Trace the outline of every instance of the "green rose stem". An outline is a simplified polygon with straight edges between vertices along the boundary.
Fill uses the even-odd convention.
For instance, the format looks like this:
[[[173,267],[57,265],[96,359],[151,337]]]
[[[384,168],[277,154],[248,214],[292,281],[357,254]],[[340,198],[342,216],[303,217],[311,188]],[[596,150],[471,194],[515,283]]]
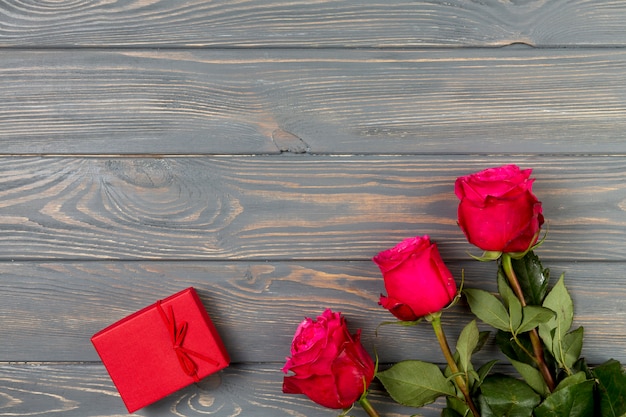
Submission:
[[[378,413],[373,407],[369,401],[364,395],[359,401],[358,401],[361,406],[367,413],[370,417],[381,417]]]
[[[555,388],[555,383],[552,375],[545,361],[543,351],[543,346],[536,329],[534,329],[529,332],[534,354],[535,361],[547,385],[550,392],[553,392]],[[513,269],[511,257],[505,253],[501,256],[503,269],[512,288],[522,306],[527,306],[524,295],[516,275]]]
[[[439,312],[426,317],[427,320],[431,322],[433,328],[445,358],[452,373],[456,375],[455,380],[458,387],[461,391],[465,398],[467,406],[468,406],[475,417],[481,417],[471,398],[470,393],[465,380],[461,374],[448,344],[441,322],[441,313]]]

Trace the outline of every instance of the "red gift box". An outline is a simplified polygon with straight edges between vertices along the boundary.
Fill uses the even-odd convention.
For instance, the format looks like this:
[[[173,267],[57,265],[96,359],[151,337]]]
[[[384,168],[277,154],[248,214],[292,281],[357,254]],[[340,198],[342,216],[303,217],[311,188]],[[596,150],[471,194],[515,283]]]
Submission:
[[[131,413],[213,373],[228,366],[230,359],[216,330],[194,288],[190,287],[141,310],[107,327],[94,335],[91,340],[128,410]]]

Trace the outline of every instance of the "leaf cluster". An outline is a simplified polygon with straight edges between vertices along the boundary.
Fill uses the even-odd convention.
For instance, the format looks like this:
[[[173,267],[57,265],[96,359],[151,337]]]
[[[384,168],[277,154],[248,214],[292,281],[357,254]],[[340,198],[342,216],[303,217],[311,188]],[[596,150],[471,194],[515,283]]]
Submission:
[[[619,362],[613,360],[591,370],[581,356],[583,344],[584,329],[580,327],[572,329],[574,318],[574,306],[562,274],[553,287],[549,289],[549,270],[543,268],[538,257],[531,251],[518,259],[511,259],[512,271],[523,293],[523,301],[517,297],[508,278],[506,269],[500,260],[497,275],[498,295],[476,289],[464,289],[464,295],[473,314],[496,330],[495,343],[520,375],[521,379],[506,375],[490,375],[483,381],[478,399],[482,417],[499,416],[571,417],[595,416],[608,417],[626,416],[625,392],[626,382],[623,368]],[[551,390],[539,368],[539,361],[533,348],[530,332],[536,332],[543,345],[543,359],[555,381],[555,387]]]
[[[480,332],[475,319],[465,326],[457,340],[454,360],[458,368],[458,373],[453,373],[449,367],[441,368],[434,364],[416,360],[408,360],[399,362],[387,369],[376,374],[390,396],[397,402],[404,405],[418,408],[431,403],[440,397],[446,397],[448,406],[444,412],[453,417],[457,412],[461,415],[468,415],[469,409],[459,388],[454,382],[455,378],[460,376],[469,388],[472,395],[477,394],[480,386],[488,375],[496,361],[488,362],[476,370],[472,363],[472,356],[484,346],[488,336],[488,332]]]
[[[594,368],[589,367],[581,356],[584,332],[582,327],[572,328],[574,320],[574,306],[563,276],[550,288],[550,271],[544,267],[531,249],[521,257],[505,259],[506,253],[498,258],[497,293],[471,288],[461,290],[473,314],[481,321],[494,328],[496,344],[518,373],[518,377],[490,372],[498,360],[492,360],[478,367],[473,364],[473,356],[485,345],[490,333],[479,331],[476,319],[467,324],[458,337],[453,358],[457,371],[418,360],[405,360],[377,373],[377,377],[394,400],[401,404],[418,408],[431,403],[441,397],[446,397],[446,406],[442,411],[442,417],[471,417],[473,414],[457,382],[461,377],[482,417],[626,417],[626,374],[622,365],[617,361],[612,359]],[[537,350],[532,337],[539,341],[543,360],[553,380],[550,387],[540,369]],[[523,297],[518,297],[510,281],[510,274],[515,276]],[[417,325],[419,321],[402,324]]]

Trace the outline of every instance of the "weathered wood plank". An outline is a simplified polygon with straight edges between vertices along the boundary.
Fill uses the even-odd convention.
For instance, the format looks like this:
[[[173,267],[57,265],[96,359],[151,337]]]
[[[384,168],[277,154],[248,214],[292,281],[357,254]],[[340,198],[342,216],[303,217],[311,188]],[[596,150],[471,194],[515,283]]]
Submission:
[[[234,363],[284,362],[296,327],[305,316],[316,317],[326,308],[344,312],[352,331],[361,328],[364,346],[372,353],[375,347],[382,364],[407,359],[418,359],[441,362],[432,330],[426,323],[415,328],[384,326],[376,330],[382,322],[395,320],[387,311],[378,305],[379,295],[385,291],[378,267],[371,261],[354,262],[114,262],[0,263],[0,318],[5,337],[0,338],[0,361],[10,362],[33,361],[99,361],[98,357],[90,342],[90,337],[102,328],[166,296],[189,286],[195,287],[217,327]],[[552,269],[554,283],[562,271],[566,273],[566,282],[574,300],[577,324],[585,327],[584,355],[590,363],[599,363],[611,357],[626,362],[626,311],[623,304],[626,294],[623,282],[624,263],[547,262],[543,265]],[[467,261],[447,263],[459,280],[464,269],[466,286],[495,291],[495,264]],[[450,340],[455,340],[460,330],[471,319],[466,306],[458,305],[445,314],[444,321]],[[479,359],[493,358],[496,350],[491,342]]]
[[[53,259],[236,259],[261,260],[272,259],[363,260],[411,235],[429,234],[440,243],[443,252],[449,259],[466,259],[466,252],[472,249],[456,224],[457,201],[453,188],[455,178],[497,164],[514,163],[535,169],[536,182],[535,191],[544,204],[544,213],[549,224],[550,236],[543,249],[550,259],[607,260],[625,260],[624,213],[626,206],[626,157],[558,157],[382,156],[326,156],[306,157],[280,156],[193,158],[68,158],[0,157],[0,260]]]
[[[188,417],[199,416],[233,417],[238,415],[265,417],[330,417],[338,415],[336,411],[317,406],[303,396],[282,394],[282,374],[275,364],[255,364],[251,365],[233,365],[221,372],[213,375],[131,415],[136,416],[169,416]],[[116,417],[129,415],[104,368],[96,364],[60,364],[12,365],[0,365],[0,415],[21,416],[44,415],[70,417]],[[410,415],[418,410],[396,405],[375,381],[369,397],[376,408],[386,416]],[[438,403],[419,410],[426,417],[439,416]],[[365,412],[354,409],[353,416],[365,416]]]
[[[133,50],[29,51],[4,50],[0,67],[0,138],[4,154],[140,154],[249,154],[290,152],[333,153],[472,153],[626,153],[626,49],[555,49],[505,48],[408,51],[349,50],[230,50],[208,51]]]
[[[70,51],[22,52],[3,52],[0,93],[8,99],[0,109],[0,137],[8,153],[82,153],[99,154],[122,153],[209,153],[213,150],[228,153],[279,153],[270,136],[278,126],[262,126],[266,118],[260,96],[248,81],[242,81],[250,70],[248,65],[206,66],[200,62],[190,63],[183,53],[172,52],[176,58],[164,67],[158,53],[152,57],[134,58],[125,54],[82,51],[78,54]],[[184,63],[177,69],[176,62]]]
[[[231,2],[208,2],[200,0],[142,2],[134,0],[88,4],[76,3],[3,2],[0,18],[0,47],[28,46],[68,47],[81,46],[216,47],[404,47],[427,46],[501,46],[520,41],[537,46],[554,45],[602,45],[621,46],[626,43],[626,33],[623,23],[626,18],[626,10],[619,1],[554,0],[549,2],[536,0],[521,2],[450,0],[380,2],[374,0],[360,1],[336,0],[319,2],[274,0],[270,1],[255,0]]]

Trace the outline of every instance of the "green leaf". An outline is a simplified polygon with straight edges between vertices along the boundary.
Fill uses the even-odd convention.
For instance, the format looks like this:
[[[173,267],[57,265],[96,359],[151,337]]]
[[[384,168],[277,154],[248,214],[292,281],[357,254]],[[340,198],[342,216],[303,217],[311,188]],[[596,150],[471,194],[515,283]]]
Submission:
[[[527,305],[541,305],[547,293],[549,281],[549,270],[543,268],[538,257],[531,251],[526,254],[522,259],[512,259],[512,266],[524,295]]]
[[[626,415],[626,374],[620,362],[612,359],[596,367],[592,371],[598,382],[598,391],[600,395],[600,408],[602,417],[622,417]]]
[[[478,407],[479,405],[480,413],[481,417],[501,417],[494,414],[494,413],[489,406],[482,395],[478,397]]]
[[[457,341],[456,350],[459,356],[459,364],[463,372],[466,373],[471,369],[471,356],[479,342],[479,331],[475,320],[472,320],[462,331]]]
[[[477,372],[478,378],[478,385],[482,384],[482,383],[489,374],[489,373],[493,367],[498,361],[499,360],[493,360],[484,364],[479,368]]]
[[[582,351],[584,331],[583,327],[579,327],[579,328],[565,335],[560,342],[554,348],[555,357],[560,364],[566,369],[571,369],[578,360]]]
[[[579,358],[579,359],[574,365],[572,369],[575,372],[584,372],[587,377],[587,379],[596,379],[592,371],[592,370],[586,362],[585,358]]]
[[[449,408],[445,408],[442,410],[441,417],[463,417],[463,415]]]
[[[561,275],[559,280],[546,297],[543,303],[543,307],[553,310],[557,314],[554,318],[543,324],[539,325],[539,334],[548,350],[555,356],[554,345],[560,342],[572,325],[574,313],[573,303],[569,293],[566,288],[564,282],[564,275]]]
[[[569,330],[573,321],[574,314],[573,303],[572,299],[564,283],[564,275],[561,275],[560,279],[544,300],[543,307],[553,310],[557,314],[553,321],[554,326],[550,327],[556,328],[561,337],[565,335]]]
[[[586,417],[594,415],[594,381],[590,380],[585,380],[581,382],[571,385],[567,382],[564,387],[559,387],[540,405],[535,410],[535,417]],[[575,377],[576,382],[579,378],[578,373],[569,378]],[[584,372],[582,374],[584,379]]]
[[[452,397],[448,396],[446,399],[446,407],[443,411],[448,410],[446,415],[450,417],[455,417],[459,416],[460,417],[469,415],[470,410],[466,403],[457,397]],[[442,411],[442,417],[445,416]]]
[[[523,319],[520,325],[516,330],[516,334],[521,333],[527,332],[537,327],[541,324],[546,323],[555,317],[555,312],[547,308],[537,306],[529,305],[522,308],[523,314]]]
[[[421,407],[427,404],[434,402],[438,397],[446,395],[455,395],[455,391],[452,383],[447,380],[439,368],[433,364],[415,360],[408,360],[399,362],[390,368],[384,371],[378,372],[377,377],[381,382],[391,397],[397,402],[403,405],[415,407]]]
[[[478,317],[479,319],[497,329],[508,331],[510,330],[510,324],[509,315],[503,304],[492,294],[486,291],[477,289],[466,289],[462,291],[465,295],[472,313]]]
[[[522,305],[521,303],[509,285],[506,278],[503,269],[499,268],[497,276],[497,283],[499,292],[505,306],[508,310],[509,316],[509,331],[513,331],[518,328],[522,320]]]
[[[485,345],[488,340],[490,333],[489,331],[480,331],[479,334],[479,340],[473,352],[474,354],[481,350]]]
[[[568,387],[574,385],[581,383],[587,380],[587,375],[583,372],[578,372],[565,378],[560,382],[559,383],[555,389],[555,393],[557,391]]]
[[[487,404],[493,415],[505,417],[531,417],[533,410],[541,401],[541,397],[526,384],[518,379],[502,375],[494,375],[485,379],[481,386],[482,400]]]
[[[533,350],[532,344],[527,334],[521,334],[517,336],[518,341],[521,343],[524,349],[520,348],[517,343],[513,342],[512,334],[508,332],[498,331],[496,334],[495,340],[496,344],[502,353],[511,359],[526,363],[530,365],[534,364],[534,358],[528,355],[527,352],[532,352]]]
[[[509,358],[513,366],[532,389],[543,397],[547,396],[549,394],[549,390],[541,373],[538,369],[533,366],[526,363],[520,362],[513,359]]]

